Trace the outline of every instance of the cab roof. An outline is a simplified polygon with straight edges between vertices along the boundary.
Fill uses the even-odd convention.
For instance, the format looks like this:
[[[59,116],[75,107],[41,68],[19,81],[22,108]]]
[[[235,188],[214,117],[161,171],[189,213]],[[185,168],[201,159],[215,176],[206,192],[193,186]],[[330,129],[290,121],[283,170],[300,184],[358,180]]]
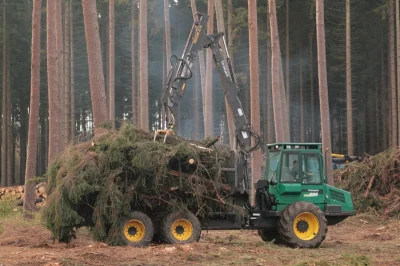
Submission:
[[[275,150],[290,150],[294,149],[303,150],[317,150],[321,151],[322,149],[322,143],[274,143],[272,144],[268,144],[267,146],[268,150],[272,151]]]

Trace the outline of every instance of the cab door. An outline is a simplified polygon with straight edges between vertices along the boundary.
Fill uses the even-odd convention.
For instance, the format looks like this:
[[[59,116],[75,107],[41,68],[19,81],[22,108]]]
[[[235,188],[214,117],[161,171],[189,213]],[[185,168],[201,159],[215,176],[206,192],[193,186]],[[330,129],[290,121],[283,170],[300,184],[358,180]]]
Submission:
[[[278,198],[278,210],[282,210],[286,206],[298,201],[304,201],[311,202],[322,208],[323,208],[325,199],[325,189],[323,176],[322,157],[319,153],[304,151],[287,150],[282,153],[280,179],[277,186]],[[297,161],[298,169],[294,168]]]
[[[323,208],[324,203],[326,199],[325,195],[326,193],[324,183],[325,183],[323,171],[323,160],[321,154],[313,152],[305,151],[301,153],[301,195],[302,199],[301,200],[313,203]]]

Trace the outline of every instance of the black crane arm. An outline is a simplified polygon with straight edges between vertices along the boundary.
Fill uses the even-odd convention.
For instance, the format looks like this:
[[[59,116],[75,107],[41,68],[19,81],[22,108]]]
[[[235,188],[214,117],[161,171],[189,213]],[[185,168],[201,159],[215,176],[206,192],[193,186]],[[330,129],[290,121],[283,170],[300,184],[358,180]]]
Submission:
[[[208,48],[212,49],[214,62],[221,81],[225,96],[234,116],[234,120],[236,128],[236,140],[242,152],[249,153],[260,147],[260,136],[254,131],[245,114],[240,100],[238,97],[238,90],[232,66],[227,49],[224,37],[222,33],[209,35],[205,35],[205,30],[208,20],[208,15],[204,14],[198,13],[198,21],[194,22],[190,35],[186,44],[182,58],[177,60],[168,77],[167,85],[164,92],[163,99],[167,122],[170,129],[174,128],[175,122],[174,115],[177,111],[178,106],[181,99],[184,94],[187,80],[191,78],[192,74],[191,68],[194,61],[197,57],[198,52],[204,48]],[[222,43],[227,55],[226,59],[224,58],[220,44],[220,38],[224,39]],[[254,144],[250,146],[250,138],[254,138]]]

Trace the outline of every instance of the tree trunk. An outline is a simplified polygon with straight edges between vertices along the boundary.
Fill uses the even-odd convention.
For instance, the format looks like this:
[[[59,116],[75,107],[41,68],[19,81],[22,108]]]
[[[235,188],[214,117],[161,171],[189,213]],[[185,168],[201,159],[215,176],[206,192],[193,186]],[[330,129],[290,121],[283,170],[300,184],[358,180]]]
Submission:
[[[309,43],[310,49],[309,54],[310,74],[310,92],[311,90],[310,100],[311,112],[310,110],[311,116],[311,142],[316,142],[315,135],[315,103],[314,101],[315,97],[314,86],[313,57],[313,35],[314,35],[313,31],[312,31],[309,36]]]
[[[70,0],[69,5],[70,13],[69,11],[70,28],[69,26],[70,42],[70,105],[71,127],[70,125],[71,133],[71,139],[75,138],[76,132],[76,121],[75,100],[75,81],[74,60],[74,49],[73,28],[73,17],[72,0]]]
[[[387,101],[388,97],[387,96],[388,90],[385,81],[385,69],[384,50],[383,46],[384,44],[383,35],[383,31],[381,31],[381,83],[381,87],[380,91],[382,92],[381,99],[381,114],[382,128],[381,132],[382,138],[382,143],[381,141],[382,149],[380,150],[384,150],[388,148],[388,133],[387,129],[388,125],[387,117]]]
[[[326,63],[325,35],[324,22],[324,0],[316,0],[316,20],[317,42],[318,64],[319,96],[320,94],[320,105],[321,125],[322,139],[323,153],[326,170],[326,173],[328,184],[332,185],[334,184],[332,166],[331,142],[330,129],[329,103],[328,94]]]
[[[148,44],[147,33],[148,35],[147,26],[147,7],[148,5],[147,0],[140,0],[139,5],[139,98],[141,103],[139,107],[140,124],[140,128],[147,131],[149,130],[149,112],[148,91]]]
[[[109,70],[108,68],[109,74],[109,110],[109,118],[111,122],[112,126],[112,129],[115,129],[115,29],[114,6],[114,0],[109,0],[109,55],[108,53],[109,59]]]
[[[347,154],[354,155],[353,131],[353,122],[352,115],[353,117],[352,106],[352,86],[351,51],[351,19],[350,12],[351,8],[350,4],[350,0],[346,0],[346,101],[347,107],[346,105],[347,115],[347,145],[348,147]]]
[[[96,131],[98,131],[101,124],[107,120],[107,111],[105,107],[106,105],[106,100],[104,82],[103,65],[100,44],[99,29],[97,15],[96,2],[89,0],[82,0],[84,19],[85,31],[88,55],[89,73],[92,104],[94,126]]]
[[[70,100],[70,39],[69,41],[70,36],[70,32],[69,28],[70,24],[70,1],[66,1],[64,4],[64,10],[65,16],[64,23],[65,27],[64,32],[64,47],[65,45],[64,54],[65,54],[64,61],[64,111],[65,109],[64,118],[64,141],[66,145],[69,143],[70,139]]]
[[[204,105],[203,103],[204,109],[204,127],[205,137],[213,136],[214,132],[213,127],[214,123],[213,104],[213,90],[212,86],[213,74],[212,49],[208,49],[206,52],[206,75],[205,94]],[[214,0],[208,0],[208,11],[209,19],[207,29],[207,34],[213,34],[214,12],[214,4],[215,6]]]
[[[299,60],[298,65],[299,63],[299,89],[300,111],[299,109],[300,117],[300,142],[305,142],[305,138],[304,134],[305,132],[304,113],[304,109],[305,103],[304,105],[303,78],[303,65],[302,60]],[[300,57],[300,58],[304,58],[302,56],[302,49],[301,42],[299,46],[300,48],[300,53],[299,51]],[[290,104],[287,105],[290,106]]]
[[[5,187],[9,184],[7,184],[7,124],[8,126],[7,119],[7,89],[6,91],[7,83],[7,79],[5,78],[7,75],[7,61],[6,63],[7,57],[7,42],[6,33],[7,29],[6,24],[6,5],[5,0],[3,0],[3,32],[2,36],[3,42],[3,60],[2,71],[3,81],[2,86],[3,87],[2,94],[3,92],[2,99],[2,134],[1,157],[2,170],[1,175],[1,186]]]
[[[11,92],[10,73],[10,66],[11,68],[10,59],[10,52],[11,50],[9,46],[7,48],[7,65],[6,69],[7,75],[6,80],[7,78],[7,84],[6,88],[7,92],[7,112],[6,116],[7,122],[7,146],[8,144],[7,151],[7,182],[9,186],[13,185],[13,166],[12,168],[13,160],[13,150],[12,152],[13,144],[12,146],[13,141],[13,137],[12,104]]]
[[[198,61],[200,72],[200,80],[202,100],[202,108],[201,112],[203,112],[203,116],[205,116],[205,98],[206,92],[205,94],[206,88],[206,74],[204,58],[204,54],[203,50],[200,50],[198,54],[199,61]],[[195,0],[191,0],[192,13],[194,21],[195,20],[197,20],[197,16],[195,15],[197,11]],[[205,120],[204,118],[204,122],[205,124]],[[230,1],[232,0],[227,0]]]
[[[47,42],[47,64],[48,86],[49,110],[49,140],[48,163],[51,164],[54,159],[55,159],[59,152],[59,143],[60,107],[60,102],[59,98],[60,94],[58,83],[58,70],[57,72],[58,64],[57,57],[56,34],[56,30],[55,26],[56,22],[56,15],[57,5],[56,1],[52,0],[47,0],[47,18],[46,22]]]
[[[282,68],[280,56],[280,49],[278,29],[276,13],[276,7],[275,0],[269,0],[269,17],[270,21],[271,43],[271,70],[272,76],[271,80],[272,84],[272,94],[274,115],[275,133],[276,138],[276,142],[281,142],[288,141],[286,134],[284,123],[286,120],[286,106],[282,105],[284,95],[283,93],[281,84],[282,80],[280,77],[282,72]]]
[[[400,125],[400,18],[399,1],[395,1],[396,5],[396,27],[397,47],[397,57],[396,55],[397,61],[397,101],[398,105],[397,114],[397,120],[398,118],[397,124]],[[400,146],[400,136],[398,136],[398,138],[397,146]],[[398,135],[398,131],[397,134]]]
[[[32,212],[34,211],[35,203],[35,183],[31,181],[35,176],[36,172],[38,135],[38,129],[40,98],[40,60],[41,62],[40,53],[40,33],[41,11],[41,0],[33,0],[32,23],[32,36],[31,69],[31,92],[30,101],[29,124],[29,129],[28,150],[26,166],[25,179],[24,202],[23,200],[24,217],[31,220],[33,217]]]
[[[267,99],[263,102],[267,103],[266,111],[267,123],[266,122],[267,130],[266,128],[267,136],[266,143],[273,143],[275,138],[274,133],[274,117],[273,108],[272,89],[272,85],[271,81],[272,77],[271,72],[271,42],[270,25],[270,21],[269,14],[267,11],[267,33],[268,31],[267,38],[267,46],[266,44],[267,52],[267,70],[266,77],[267,83],[266,90],[267,90],[265,94]]]
[[[289,0],[286,0],[286,80],[285,84],[286,88],[286,92],[287,114],[286,112],[287,117],[288,127],[285,131],[289,130],[288,135],[289,139],[287,140],[290,140],[290,128],[292,123],[291,122],[291,114],[290,116],[291,110],[291,101],[290,80],[290,54],[289,33]]]
[[[136,50],[135,41],[136,43],[135,34],[136,25],[135,22],[135,4],[137,4],[137,0],[132,0],[132,22],[131,43],[131,50],[132,58],[131,56],[132,76],[132,100],[131,98],[132,104],[132,123],[137,126],[138,126],[138,101],[136,77],[136,62],[135,58],[136,54]]]
[[[64,125],[64,115],[65,117],[64,100],[65,89],[64,86],[64,63],[63,34],[62,19],[63,21],[62,10],[62,4],[61,0],[56,0],[56,38],[57,60],[57,74],[58,78],[59,96],[58,94],[60,104],[59,133],[60,134],[59,138],[60,152],[62,152],[65,148]]]
[[[21,124],[19,129],[20,143],[20,155],[19,178],[19,182],[16,183],[18,184],[24,184],[25,182],[25,171],[26,167],[27,151],[28,125],[29,121],[28,116],[28,112],[27,101],[25,101],[25,97],[24,96],[22,100],[21,98],[20,108],[21,116]]]
[[[164,0],[164,17],[165,33],[164,37],[165,43],[165,55],[166,61],[166,72],[169,72],[171,67],[170,65],[171,55],[171,42],[170,25],[169,6],[169,2],[168,0]],[[162,119],[161,124],[162,122],[162,130],[166,126],[165,121],[164,123],[165,117],[165,112],[162,101],[161,103],[160,101]],[[165,82],[163,85],[165,86]]]
[[[231,146],[233,149],[235,137],[235,130],[234,119],[232,111],[226,98],[225,99],[225,105],[227,121],[228,130],[230,147]],[[216,13],[217,29],[218,33],[222,32],[225,36],[224,16],[223,11],[222,4],[221,0],[215,0],[215,9]],[[227,56],[225,49],[222,49],[222,53],[224,57],[224,60],[227,60]],[[220,44],[222,48],[224,46],[223,41],[224,40],[220,39]]]
[[[397,133],[398,135],[397,126],[397,120],[396,85],[396,80],[395,57],[395,47],[394,24],[394,4],[393,0],[389,0],[389,11],[390,15],[389,24],[389,43],[390,47],[389,51],[390,67],[390,78],[391,98],[392,120],[392,137],[391,146],[396,148],[397,144]]]
[[[250,76],[250,88],[251,110],[251,123],[255,131],[256,132],[260,132],[260,110],[259,77],[258,44],[258,37],[257,14],[257,0],[248,0],[248,13],[249,35],[249,54]],[[252,182],[251,186],[252,190],[252,195],[254,195],[254,185],[261,177],[261,148],[253,152],[253,157],[251,160],[252,178]],[[252,139],[252,145],[254,145],[254,139]]]

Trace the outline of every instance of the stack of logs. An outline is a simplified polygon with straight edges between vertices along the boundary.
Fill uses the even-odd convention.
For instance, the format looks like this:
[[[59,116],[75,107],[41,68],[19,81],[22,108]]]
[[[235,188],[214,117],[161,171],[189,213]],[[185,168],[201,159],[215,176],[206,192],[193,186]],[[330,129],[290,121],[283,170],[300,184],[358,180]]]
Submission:
[[[11,187],[0,187],[0,200],[13,201],[15,201],[18,206],[22,206],[24,198],[24,186],[13,186]],[[36,200],[35,199],[36,206],[41,206],[45,205],[46,200],[47,196],[45,189],[45,183],[40,183],[35,186],[35,190]]]

